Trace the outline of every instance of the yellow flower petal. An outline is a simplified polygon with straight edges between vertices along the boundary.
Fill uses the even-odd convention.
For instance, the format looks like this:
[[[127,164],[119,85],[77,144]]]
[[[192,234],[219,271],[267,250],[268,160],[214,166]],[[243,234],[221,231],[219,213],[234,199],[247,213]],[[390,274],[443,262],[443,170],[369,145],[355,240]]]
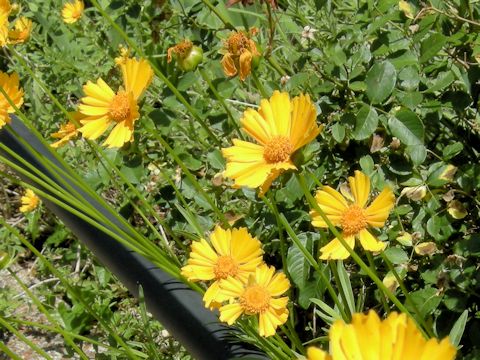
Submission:
[[[126,92],[132,92],[135,100],[137,101],[142,95],[143,93],[150,84],[153,78],[154,74],[152,69],[148,61],[144,59],[137,60],[137,59],[130,58],[120,65]]]
[[[314,347],[309,347],[307,350],[307,360],[331,360],[331,357],[324,351]]]
[[[93,140],[97,138],[104,133],[107,129],[111,122],[109,118],[105,116],[99,118],[89,119],[82,120],[82,124],[85,124],[80,128],[78,129],[82,134],[85,138]]]
[[[233,304],[228,304],[221,307],[220,310],[220,318],[219,316],[220,321],[225,322],[230,325],[232,325],[238,318],[242,313],[243,311],[242,307],[237,303],[231,303]]]
[[[120,147],[124,145],[124,144],[133,140],[133,126],[124,121],[117,124],[112,130],[107,138],[102,145],[106,145],[109,148]]]
[[[337,238],[335,238],[327,244],[320,249],[321,253],[320,259],[325,260],[342,260],[348,258],[350,254]],[[355,236],[350,236],[348,237],[344,237],[344,239],[349,246],[354,250],[355,242]]]
[[[351,191],[356,203],[359,207],[364,208],[369,196],[370,192],[370,179],[362,172],[357,170],[354,177],[349,177],[349,182]]]
[[[369,251],[376,252],[384,250],[386,246],[386,244],[376,239],[368,230],[365,229],[360,231],[359,236],[360,241],[362,246],[364,249]]]
[[[365,213],[367,220],[368,224],[373,227],[379,227],[383,226],[388,217],[390,212],[393,207],[395,202],[395,198],[393,192],[390,188],[386,187],[371,204],[371,205],[366,208]]]
[[[317,112],[309,96],[301,94],[300,96],[295,97],[292,101],[292,124],[290,130],[290,137],[294,150],[294,151],[300,148],[314,140],[322,130],[323,126],[319,127],[316,123]]]

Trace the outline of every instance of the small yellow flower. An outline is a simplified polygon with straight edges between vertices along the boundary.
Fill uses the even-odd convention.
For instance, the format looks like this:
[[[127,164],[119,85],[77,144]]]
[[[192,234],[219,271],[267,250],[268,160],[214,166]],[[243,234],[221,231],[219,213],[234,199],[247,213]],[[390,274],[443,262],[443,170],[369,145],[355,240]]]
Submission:
[[[127,142],[133,141],[134,122],[140,117],[138,102],[139,99],[151,82],[153,78],[153,71],[149,64],[146,60],[127,59],[125,63],[120,65],[124,84],[116,93],[100,78],[94,83],[89,81],[83,86],[83,90],[86,96],[82,98],[79,107],[79,112],[85,116],[80,122],[84,125],[79,130],[85,138],[94,140],[103,134],[111,124],[115,124],[110,134],[103,144],[111,148],[123,146]]]
[[[352,194],[353,200],[349,202],[343,195],[329,186],[325,186],[316,193],[316,200],[319,206],[334,226],[340,226],[342,229],[342,236],[349,246],[353,249],[355,245],[355,238],[358,237],[364,249],[373,252],[381,251],[385,248],[385,244],[375,238],[367,229],[368,226],[375,227],[382,227],[386,221],[393,206],[395,201],[393,192],[390,188],[386,187],[370,205],[365,208],[367,202],[370,194],[370,179],[366,175],[359,171],[355,171],[355,177],[349,177],[350,190]],[[320,259],[326,260],[331,259],[344,259],[349,258],[350,254],[337,238],[336,238],[320,249],[321,253]],[[313,226],[323,228],[329,227],[317,211],[313,210],[310,212]]]
[[[291,159],[293,153],[316,138],[323,126],[319,127],[316,123],[316,110],[309,96],[301,95],[291,100],[288,93],[275,91],[271,98],[262,100],[258,111],[250,108],[245,111],[241,120],[243,129],[260,144],[257,144],[237,139],[233,139],[234,146],[222,149],[222,153],[227,161],[226,169],[223,175],[235,180],[234,188],[245,186],[252,188],[260,188],[260,194],[265,193],[276,178],[285,170],[297,170]]]
[[[405,314],[391,313],[385,320],[381,320],[373,310],[366,314],[353,314],[351,325],[338,320],[331,327],[329,333],[329,341],[330,355],[319,349],[312,347],[307,350],[307,360],[352,360],[357,359],[380,360],[410,359],[419,360],[453,360],[456,354],[456,350],[447,337],[440,341],[435,338],[427,340],[423,336],[412,319]]]
[[[191,281],[206,280],[214,280],[206,292],[203,299],[206,307],[211,307],[213,303],[220,303],[226,300],[219,292],[219,281],[230,276],[241,281],[246,282],[248,278],[263,261],[260,241],[249,234],[246,228],[235,228],[231,230],[225,230],[217,226],[210,236],[210,244],[204,239],[192,243],[190,256],[188,260],[187,265],[182,268],[182,275]]]
[[[120,55],[114,59],[115,63],[119,66],[126,63],[130,55],[130,49],[121,45],[119,47],[119,51]]]
[[[36,209],[39,205],[40,201],[39,197],[30,189],[26,189],[24,196],[21,197],[21,201],[22,205],[19,210],[24,213],[27,213],[32,211]]]
[[[256,268],[255,274],[250,275],[247,283],[232,277],[220,281],[220,290],[222,295],[229,298],[229,303],[220,308],[220,320],[231,325],[243,314],[258,316],[258,329],[260,335],[266,337],[274,335],[278,326],[286,322],[289,313],[287,307],[288,297],[279,297],[287,291],[290,287],[290,283],[284,273],[279,272],[275,273],[275,268],[262,264]]]
[[[244,31],[238,31],[232,33],[225,42],[224,47],[224,55],[221,62],[225,75],[232,77],[238,74],[243,82],[251,72],[252,62],[253,59],[260,56],[255,43]]]
[[[8,31],[8,43],[12,44],[16,44],[25,42],[29,38],[33,24],[31,20],[25,17],[21,17],[16,20],[14,24],[14,28]]]
[[[66,143],[79,134],[78,130],[74,123],[70,121],[66,123],[60,125],[58,132],[52,133],[50,136],[59,140],[49,146],[55,148],[63,147]],[[85,117],[79,112],[71,112],[70,114],[75,120],[79,121]]]
[[[13,73],[9,75],[0,71],[0,87],[5,91],[7,95],[16,107],[20,107],[23,103],[23,90],[19,86],[19,78],[17,73]],[[9,114],[15,112],[14,108],[9,102],[5,96],[0,92],[0,129],[5,125],[10,123],[10,119]]]
[[[83,1],[79,0],[75,0],[75,1],[65,4],[63,8],[62,9],[61,14],[64,22],[70,24],[77,22],[81,17],[83,13],[84,9],[84,5]]]

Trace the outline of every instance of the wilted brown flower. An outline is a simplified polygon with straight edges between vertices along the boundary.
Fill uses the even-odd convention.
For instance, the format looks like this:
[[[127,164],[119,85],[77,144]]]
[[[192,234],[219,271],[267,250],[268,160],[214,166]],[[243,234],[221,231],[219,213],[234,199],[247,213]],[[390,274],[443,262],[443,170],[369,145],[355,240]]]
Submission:
[[[241,80],[244,81],[251,72],[252,62],[254,60],[260,56],[255,43],[245,31],[236,31],[231,34],[225,42],[224,47],[224,55],[221,62],[225,75],[231,77],[239,74]]]

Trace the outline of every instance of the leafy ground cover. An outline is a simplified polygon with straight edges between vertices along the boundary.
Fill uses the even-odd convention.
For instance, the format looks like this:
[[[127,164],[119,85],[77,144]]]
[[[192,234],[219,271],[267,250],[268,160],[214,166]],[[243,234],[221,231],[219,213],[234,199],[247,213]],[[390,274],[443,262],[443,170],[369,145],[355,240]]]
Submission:
[[[392,312],[402,312],[411,320],[406,331],[449,341],[437,346],[456,350],[458,358],[474,359],[479,356],[478,261],[480,254],[478,227],[480,213],[479,116],[480,7],[477,1],[291,1],[107,1],[73,3],[62,12],[64,1],[19,1],[15,7],[1,1],[2,72],[2,94],[0,126],[13,111],[50,144],[60,141],[53,150],[75,170],[82,185],[98,195],[135,230],[135,239],[119,234],[119,240],[139,251],[163,269],[204,292],[207,305],[217,306],[221,320],[242,329],[242,339],[262,348],[272,359],[321,358],[310,346],[328,350],[328,329],[346,322],[358,330],[359,313],[375,312],[388,323]],[[2,164],[0,250],[3,275],[15,278],[18,267],[33,268],[38,281],[17,279],[32,305],[48,318],[49,326],[22,318],[19,296],[7,286],[0,291],[1,350],[9,354],[5,339],[16,337],[22,341],[26,327],[63,335],[66,355],[87,358],[81,344],[90,343],[98,358],[189,358],[176,341],[162,338],[162,327],[146,313],[143,303],[132,300],[121,285],[32,194],[19,211],[26,185]],[[252,284],[261,290],[260,301],[249,302]],[[74,204],[69,194],[58,194],[61,204]],[[94,223],[99,215],[82,203]],[[394,350],[407,357],[414,346]],[[88,310],[72,292],[92,305]],[[337,342],[330,331],[330,351]],[[73,270],[75,281],[63,282]],[[47,355],[27,342],[41,357]],[[261,280],[273,276],[269,285]],[[352,350],[352,341],[343,345]]]

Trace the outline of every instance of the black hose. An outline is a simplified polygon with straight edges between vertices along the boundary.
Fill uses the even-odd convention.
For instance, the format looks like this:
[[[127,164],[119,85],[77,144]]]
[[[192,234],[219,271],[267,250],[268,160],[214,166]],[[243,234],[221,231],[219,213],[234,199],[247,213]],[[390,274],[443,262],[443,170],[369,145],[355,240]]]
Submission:
[[[143,288],[146,307],[153,315],[187,350],[196,359],[204,360],[251,359],[269,359],[263,353],[237,341],[232,334],[232,330],[221,324],[215,314],[204,307],[201,295],[163,271],[142,256],[130,250],[114,239],[78,217],[49,201],[42,199],[48,208],[55,213],[110,271],[115,274],[134,296],[138,297],[139,285]],[[43,173],[55,180],[54,176],[37,160],[32,151],[36,152],[60,168],[65,168],[25,125],[13,115],[12,123],[0,130],[0,142],[20,156]],[[107,218],[121,228],[125,228],[93,198],[64,179]],[[24,166],[4,152],[3,155],[20,166]],[[28,145],[23,144],[19,139],[23,139]],[[28,182],[33,182],[18,174]],[[46,192],[39,184],[34,184]]]

